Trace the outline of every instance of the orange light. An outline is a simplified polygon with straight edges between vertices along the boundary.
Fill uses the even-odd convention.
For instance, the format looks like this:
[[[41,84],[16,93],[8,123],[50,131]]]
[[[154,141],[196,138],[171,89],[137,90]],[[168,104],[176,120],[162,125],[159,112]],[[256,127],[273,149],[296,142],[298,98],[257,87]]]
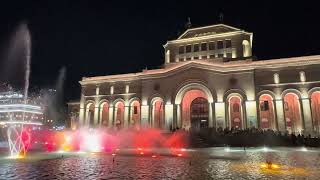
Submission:
[[[262,169],[263,168],[267,168],[267,165],[265,164],[261,164]]]
[[[142,151],[142,148],[136,148],[140,151]]]
[[[279,165],[275,164],[270,164],[264,163],[260,165],[261,168],[270,169],[278,169],[281,167]]]

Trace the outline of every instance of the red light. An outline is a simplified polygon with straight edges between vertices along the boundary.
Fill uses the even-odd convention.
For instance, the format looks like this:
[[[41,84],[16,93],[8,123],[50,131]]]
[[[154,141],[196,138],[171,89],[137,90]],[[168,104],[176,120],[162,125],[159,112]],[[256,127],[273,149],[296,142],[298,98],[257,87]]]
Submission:
[[[156,158],[157,156],[156,155],[152,155],[152,158]]]
[[[112,152],[112,156],[115,156],[117,154],[113,153]]]
[[[140,152],[141,155],[145,154],[143,153],[145,152]]]
[[[176,155],[180,157],[183,155],[180,153],[178,154]]]
[[[142,151],[142,148],[136,148],[140,151]]]

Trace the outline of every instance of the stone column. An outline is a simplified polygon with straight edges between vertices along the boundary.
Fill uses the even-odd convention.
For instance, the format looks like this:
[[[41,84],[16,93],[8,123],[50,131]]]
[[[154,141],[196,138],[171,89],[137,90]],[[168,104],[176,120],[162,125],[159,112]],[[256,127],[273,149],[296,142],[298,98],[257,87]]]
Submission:
[[[302,128],[303,128],[305,132],[304,133],[305,135],[312,134],[313,131],[312,126],[312,121],[311,110],[310,99],[308,98],[304,98],[300,101],[302,101],[302,105],[303,113],[304,124]]]
[[[124,128],[128,128],[129,124],[129,121],[130,117],[129,119],[130,113],[129,108],[131,107],[126,105],[125,104],[124,115]]]
[[[216,118],[215,124],[216,128],[222,127],[223,129],[227,127],[226,123],[225,110],[225,103],[223,102],[218,102],[214,104],[215,108],[215,120]]]
[[[244,127],[249,128],[253,127],[258,128],[257,113],[257,106],[256,101],[252,100],[251,101],[247,101],[245,102],[246,114],[245,113],[246,118],[245,118],[247,122],[245,127],[244,125]]]
[[[149,127],[149,122],[148,124],[149,120],[149,116],[150,118],[149,111],[149,105],[141,105],[141,127],[145,127],[143,128]]]
[[[173,120],[174,118],[174,106],[171,104],[166,104],[165,107],[164,112],[165,110],[164,114],[165,126],[167,130],[170,130],[170,126],[172,128],[174,128]]]
[[[177,105],[173,105],[173,117],[172,128],[175,129],[177,128]]]
[[[214,120],[213,121],[214,117],[213,119],[214,115],[214,112],[213,107],[214,109],[213,105],[214,107],[214,103],[210,103],[209,101],[208,106],[208,114],[209,112],[208,119],[209,120],[208,124],[210,128],[215,127]]]
[[[286,131],[285,122],[284,112],[283,105],[283,100],[281,99],[276,99],[275,102],[276,114],[276,118],[278,126],[278,130],[282,132],[285,132]]]
[[[102,119],[103,107],[101,107],[101,109],[99,111],[99,124],[98,124],[100,128],[102,125]],[[100,106],[99,107],[100,109]]]
[[[100,89],[98,85],[96,87],[96,92],[95,103],[94,108],[95,106],[94,113],[94,126],[97,126],[98,125],[99,115],[99,99],[100,101],[99,97],[99,93]]]
[[[114,119],[113,121],[114,115],[114,107],[111,105],[109,105],[109,117],[108,121],[109,119],[108,126],[109,127],[114,127]]]
[[[176,111],[177,115],[177,126],[180,130],[182,127],[182,113],[181,104],[177,104],[176,107],[177,107]]]
[[[96,101],[95,105],[94,114],[94,126],[95,128],[98,124],[99,116],[99,107]]]
[[[170,63],[170,50],[166,50],[165,54],[166,52],[165,56],[165,59],[166,63]]]
[[[85,122],[85,97],[82,91],[81,93],[80,107],[79,114],[79,127],[80,127],[84,126]]]

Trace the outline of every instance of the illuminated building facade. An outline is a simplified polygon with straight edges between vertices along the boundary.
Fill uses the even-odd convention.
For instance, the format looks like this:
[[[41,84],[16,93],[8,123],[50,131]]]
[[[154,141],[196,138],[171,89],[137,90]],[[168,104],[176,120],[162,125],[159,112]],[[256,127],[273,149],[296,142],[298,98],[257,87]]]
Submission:
[[[253,33],[222,24],[189,29],[176,40],[168,41],[164,46],[165,58],[163,68],[127,74],[92,77],[83,77],[80,82],[82,89],[80,105],[78,126],[102,126],[122,128],[137,127],[153,127],[167,130],[177,128],[201,130],[203,128],[224,128],[243,129],[252,127],[308,134],[319,134],[320,110],[320,56],[311,56],[264,60],[252,60],[252,51]]]

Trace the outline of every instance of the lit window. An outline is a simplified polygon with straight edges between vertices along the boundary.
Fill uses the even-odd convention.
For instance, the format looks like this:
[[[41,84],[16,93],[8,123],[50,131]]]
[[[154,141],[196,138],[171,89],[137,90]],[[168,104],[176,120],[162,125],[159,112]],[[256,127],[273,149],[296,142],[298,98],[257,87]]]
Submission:
[[[223,41],[218,41],[217,44],[217,49],[223,49]]]
[[[186,48],[186,53],[190,53],[191,51],[191,45],[187,45]]]
[[[126,85],[125,89],[126,93],[129,93],[129,85]]]
[[[180,46],[179,49],[179,54],[183,54],[184,52],[184,46]]]
[[[215,48],[215,43],[213,42],[209,42],[209,50],[214,50]]]
[[[305,73],[306,72],[302,71],[298,73],[300,74],[300,81],[302,82],[306,82],[306,78]]]
[[[207,43],[202,43],[201,46],[201,51],[207,51]]]
[[[277,73],[275,73],[274,76],[274,82],[275,84],[279,84],[280,82],[279,74]]]
[[[114,86],[111,86],[110,89],[110,94],[113,94],[114,92]]]
[[[231,48],[232,44],[231,46],[231,40],[227,40],[225,41],[226,45],[226,48]]]
[[[199,51],[199,44],[194,44],[194,50],[192,51],[197,52]]]

